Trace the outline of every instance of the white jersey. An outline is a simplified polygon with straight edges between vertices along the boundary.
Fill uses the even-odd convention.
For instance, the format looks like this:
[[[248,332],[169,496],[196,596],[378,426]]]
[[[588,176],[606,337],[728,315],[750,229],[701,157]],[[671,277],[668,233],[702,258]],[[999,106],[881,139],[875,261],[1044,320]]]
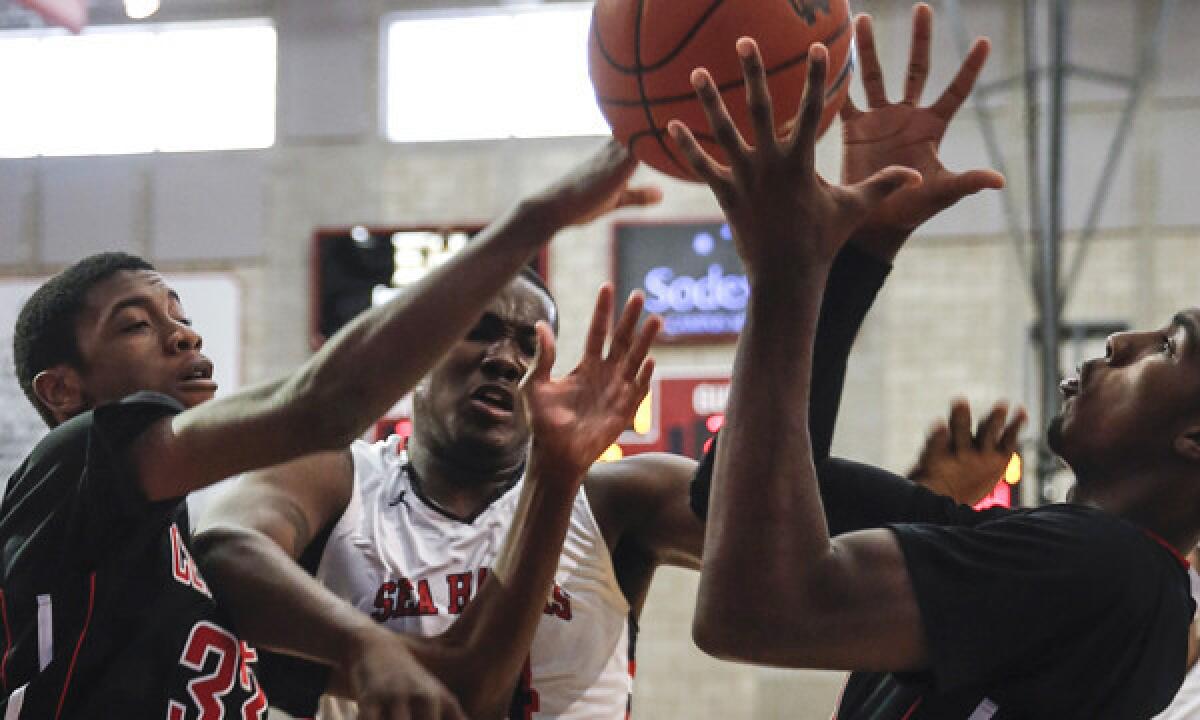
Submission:
[[[406,456],[396,437],[375,444],[353,443],[354,487],[345,512],[333,528],[320,561],[317,576],[332,591],[396,632],[424,636],[441,635],[456,619],[495,562],[516,511],[523,479],[468,522],[450,517],[424,499],[412,483]],[[593,516],[583,489],[575,500],[551,595],[535,634],[528,663],[510,714],[511,720],[559,718],[566,720],[615,720],[626,717],[633,682],[629,606],[616,581],[608,547]],[[326,720],[354,717],[353,704],[327,697],[323,700],[319,717]]]

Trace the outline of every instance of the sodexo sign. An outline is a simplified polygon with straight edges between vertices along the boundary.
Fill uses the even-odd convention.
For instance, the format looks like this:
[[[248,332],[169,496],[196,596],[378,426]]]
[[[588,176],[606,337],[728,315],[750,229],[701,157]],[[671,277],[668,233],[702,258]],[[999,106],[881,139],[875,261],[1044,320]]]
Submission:
[[[720,223],[630,223],[616,226],[614,249],[617,290],[621,298],[640,288],[646,296],[646,310],[663,316],[664,323],[663,340],[715,341],[729,340],[742,330],[749,293],[749,287],[741,264],[735,252],[728,227]]]

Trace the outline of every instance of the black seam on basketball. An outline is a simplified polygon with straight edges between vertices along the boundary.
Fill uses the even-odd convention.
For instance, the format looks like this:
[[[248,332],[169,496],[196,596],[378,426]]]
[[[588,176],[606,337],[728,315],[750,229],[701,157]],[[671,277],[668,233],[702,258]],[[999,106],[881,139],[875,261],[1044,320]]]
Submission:
[[[645,94],[642,76],[638,75],[639,100],[608,98],[597,95],[597,103],[616,107],[655,106],[685,102],[695,98],[695,92],[671,96],[648,99]],[[766,71],[768,77],[772,76],[806,61],[808,56],[808,49],[799,55],[784,61]],[[827,45],[837,42],[851,25],[849,19],[821,43]],[[744,86],[744,77],[718,85],[718,93]],[[844,80],[848,68],[852,66],[852,52],[847,51],[845,63],[839,73],[839,77]]]
[[[593,12],[593,19],[591,25],[591,32],[596,44],[596,46],[601,55],[612,68],[623,74],[632,74],[636,73],[636,69],[629,69],[617,63],[604,45],[603,38],[599,31],[599,24],[595,17],[595,6]]]
[[[837,77],[826,93],[827,100],[837,95],[846,83],[854,67],[854,53],[847,54],[847,59]],[[652,122],[650,128],[638,131],[630,135],[628,143],[631,153],[635,149],[637,142],[652,137],[661,142],[661,136],[667,134],[666,127],[660,128]],[[714,135],[693,131],[693,135],[699,142],[707,141],[713,144],[718,143]],[[671,159],[674,160],[674,156],[670,155]]]
[[[648,127],[656,129],[654,137],[663,152],[676,168],[686,176],[692,175],[691,171],[678,160],[672,150],[664,140],[661,132],[657,131],[657,127],[653,113],[646,94],[644,73],[640,71],[641,65],[641,39],[645,0],[638,0],[637,15],[634,28],[634,42],[635,62],[639,70],[636,74],[639,95],[641,99],[641,105]]]
[[[640,72],[653,72],[665,66],[678,56],[709,18],[726,0],[715,0],[711,6],[702,14],[694,25],[686,32],[677,45],[661,60],[650,65],[630,67],[620,64],[614,60],[602,43],[598,30],[593,22],[593,28],[598,47],[602,55],[612,68],[619,73],[630,75]]]

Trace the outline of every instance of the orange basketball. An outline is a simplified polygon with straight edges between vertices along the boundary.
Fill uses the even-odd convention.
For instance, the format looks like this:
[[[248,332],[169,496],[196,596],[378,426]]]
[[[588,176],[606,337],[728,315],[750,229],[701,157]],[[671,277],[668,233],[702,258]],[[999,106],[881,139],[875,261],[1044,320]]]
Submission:
[[[706,118],[689,81],[693,68],[704,66],[710,71],[738,128],[748,137],[750,126],[741,67],[735,48],[736,40],[746,35],[758,41],[772,95],[776,127],[785,133],[798,110],[806,80],[808,48],[816,41],[829,47],[829,76],[821,133],[829,126],[847,96],[853,65],[853,25],[847,0],[596,0],[589,40],[589,71],[599,105],[617,139],[631,148],[637,158],[663,172],[688,181],[697,179],[666,133],[667,122],[675,117],[687,124],[707,151],[722,162],[726,158],[713,141]]]

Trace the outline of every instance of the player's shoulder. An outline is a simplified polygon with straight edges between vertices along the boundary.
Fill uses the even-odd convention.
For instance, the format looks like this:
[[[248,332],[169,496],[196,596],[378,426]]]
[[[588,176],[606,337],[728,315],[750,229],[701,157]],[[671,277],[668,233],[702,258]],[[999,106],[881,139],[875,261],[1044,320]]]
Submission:
[[[117,449],[139,434],[154,421],[182,410],[182,406],[174,399],[158,393],[141,392],[129,396],[117,402],[78,414],[53,428],[41,438],[10,478],[5,496],[23,493],[48,483],[77,483],[87,466],[103,453],[91,446],[98,441],[108,446],[107,450]]]
[[[628,456],[616,461],[597,463],[590,468],[584,482],[588,484],[621,485],[625,484],[646,485],[674,484],[681,481],[688,482],[696,470],[696,461],[683,456],[669,453],[654,452]]]
[[[593,465],[585,479],[583,488],[591,508],[601,527],[611,530],[653,515],[658,509],[678,498],[687,498],[691,479],[697,463],[689,458],[667,453],[646,453],[624,458],[618,461]]]
[[[1028,510],[1010,513],[982,526],[990,531],[1024,544],[1047,561],[1069,563],[1081,572],[1091,572],[1104,577],[1119,573],[1131,579],[1140,578],[1149,581],[1150,577],[1166,571],[1173,574],[1182,566],[1181,561],[1165,542],[1157,540],[1153,533],[1119,516],[1099,509],[1077,504],[1059,503]]]

